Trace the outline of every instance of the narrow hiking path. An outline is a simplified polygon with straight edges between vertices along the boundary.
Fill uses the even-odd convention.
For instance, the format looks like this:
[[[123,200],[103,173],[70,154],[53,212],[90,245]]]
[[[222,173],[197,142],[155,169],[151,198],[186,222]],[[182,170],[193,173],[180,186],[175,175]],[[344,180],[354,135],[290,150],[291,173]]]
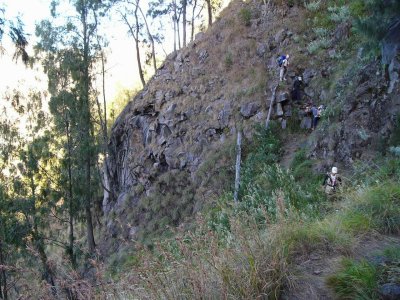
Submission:
[[[381,252],[388,248],[393,246],[400,247],[400,236],[381,235],[376,233],[360,236],[350,255],[344,255],[339,253],[313,252],[306,256],[297,258],[292,267],[291,274],[292,286],[285,290],[280,299],[285,300],[326,300],[337,299],[330,287],[327,286],[326,282],[328,278],[336,273],[340,269],[343,258],[351,258],[358,261],[364,259],[372,263],[374,263],[382,257]]]
[[[281,167],[285,169],[289,169],[290,166],[296,153],[299,149],[304,148],[306,145],[309,134],[305,133],[291,133],[286,136],[283,142],[283,154],[281,158],[280,163]]]

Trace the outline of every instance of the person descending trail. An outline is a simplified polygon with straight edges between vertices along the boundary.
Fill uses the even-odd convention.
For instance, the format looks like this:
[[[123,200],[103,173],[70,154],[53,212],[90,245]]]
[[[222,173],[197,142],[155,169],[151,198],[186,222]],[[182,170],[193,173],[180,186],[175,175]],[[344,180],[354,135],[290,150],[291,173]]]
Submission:
[[[311,110],[312,118],[312,123],[311,130],[315,130],[316,127],[318,123],[320,117],[320,113],[317,107],[313,104],[310,110]]]
[[[302,98],[302,95],[301,95],[304,84],[303,83],[302,78],[303,77],[299,76],[297,78],[296,76],[294,83],[293,82],[292,95],[292,100],[296,102],[300,102]]]
[[[326,174],[323,184],[324,185],[325,193],[328,195],[333,195],[342,183],[341,177],[338,175],[338,171],[337,167],[332,167],[332,168],[331,172]]]
[[[280,68],[280,81],[286,80],[287,68],[289,64],[289,54],[285,54],[287,55],[281,55],[278,59],[278,64]]]
[[[312,115],[312,119],[311,130],[315,130],[316,127],[323,111],[325,106],[321,105],[317,108],[316,105],[312,104],[310,111]]]

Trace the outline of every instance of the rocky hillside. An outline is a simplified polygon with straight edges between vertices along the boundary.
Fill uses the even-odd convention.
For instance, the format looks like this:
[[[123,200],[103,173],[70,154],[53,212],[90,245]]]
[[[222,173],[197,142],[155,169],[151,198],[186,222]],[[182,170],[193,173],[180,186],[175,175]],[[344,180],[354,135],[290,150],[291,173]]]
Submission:
[[[288,133],[306,135],[304,146],[309,156],[315,160],[315,171],[324,172],[335,162],[341,169],[348,169],[359,160],[367,160],[375,155],[391,132],[396,115],[400,109],[398,76],[399,64],[395,54],[388,53],[388,73],[383,72],[380,61],[363,62],[359,57],[352,36],[350,23],[346,20],[336,21],[331,29],[323,33],[312,27],[310,12],[301,5],[283,6],[272,1],[267,8],[261,1],[232,1],[208,31],[200,34],[185,48],[169,56],[146,87],[127,105],[113,126],[105,170],[105,192],[103,207],[106,218],[106,242],[103,246],[104,252],[116,251],[122,243],[165,230],[168,225],[177,226],[186,224],[194,214],[233,184],[234,146],[237,130],[243,130],[247,142],[251,141],[255,125],[265,123],[274,87],[278,85],[272,118]],[[317,131],[309,132],[310,118],[303,110],[308,101],[327,106]],[[288,52],[291,56],[287,82],[279,83],[279,72],[276,62],[277,56]],[[305,86],[303,100],[299,103],[293,103],[290,93],[294,77],[302,75]],[[320,47],[311,47],[323,39],[325,43]],[[395,46],[398,35],[394,34],[392,41]],[[288,147],[287,156],[294,150]]]

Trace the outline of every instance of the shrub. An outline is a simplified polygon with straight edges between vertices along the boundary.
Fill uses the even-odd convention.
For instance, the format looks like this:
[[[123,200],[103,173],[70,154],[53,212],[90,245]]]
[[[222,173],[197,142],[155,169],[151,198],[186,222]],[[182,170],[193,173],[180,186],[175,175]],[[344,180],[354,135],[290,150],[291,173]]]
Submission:
[[[341,23],[345,22],[349,20],[351,16],[350,15],[350,11],[348,6],[344,6],[336,7],[338,6],[334,6],[332,7],[328,7],[328,10],[330,14],[329,17],[333,22],[337,23]]]
[[[309,43],[309,44],[307,47],[308,52],[311,54],[315,54],[318,50],[322,49],[326,49],[329,48],[331,43],[329,39],[325,38],[320,38],[318,39],[313,41]]]
[[[372,265],[366,261],[355,262],[349,259],[344,259],[342,263],[342,269],[336,274],[328,278],[327,283],[334,291],[340,299],[378,299],[377,289],[378,287],[378,276],[377,269]]]
[[[242,8],[239,13],[241,21],[242,21],[245,26],[249,26],[251,23],[251,11],[247,8]]]
[[[396,183],[389,182],[384,184],[367,188],[362,191],[362,193],[353,195],[355,202],[352,211],[358,214],[363,214],[367,219],[371,220],[371,227],[382,233],[395,234],[400,233],[400,186]]]
[[[307,3],[308,2],[304,2],[304,4],[305,8],[311,12],[315,12],[319,10],[321,5],[321,0],[317,0],[319,1],[311,1]]]
[[[226,69],[230,69],[232,67],[233,63],[232,55],[230,52],[226,54],[225,57],[224,61]]]

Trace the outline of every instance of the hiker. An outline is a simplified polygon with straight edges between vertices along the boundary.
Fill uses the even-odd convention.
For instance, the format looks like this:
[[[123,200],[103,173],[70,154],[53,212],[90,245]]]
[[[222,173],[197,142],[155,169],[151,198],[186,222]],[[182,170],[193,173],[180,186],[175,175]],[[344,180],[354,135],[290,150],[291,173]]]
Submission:
[[[320,118],[321,114],[321,112],[322,106],[318,107],[318,108],[313,104],[310,109],[312,116],[312,121],[311,130],[315,130],[316,127]]]
[[[287,68],[289,64],[288,58],[289,60],[289,54],[284,55],[280,56],[278,60],[278,64],[280,68],[280,81],[286,80]]]
[[[336,191],[340,185],[341,185],[342,181],[339,175],[338,176],[338,171],[337,167],[332,167],[332,168],[331,172],[326,174],[325,178],[323,183],[325,191],[326,194],[331,195],[336,192]]]
[[[292,96],[292,100],[296,102],[302,101],[301,100],[301,90],[303,87],[303,83],[302,78],[303,77],[300,76],[296,77],[294,83],[293,82]]]

